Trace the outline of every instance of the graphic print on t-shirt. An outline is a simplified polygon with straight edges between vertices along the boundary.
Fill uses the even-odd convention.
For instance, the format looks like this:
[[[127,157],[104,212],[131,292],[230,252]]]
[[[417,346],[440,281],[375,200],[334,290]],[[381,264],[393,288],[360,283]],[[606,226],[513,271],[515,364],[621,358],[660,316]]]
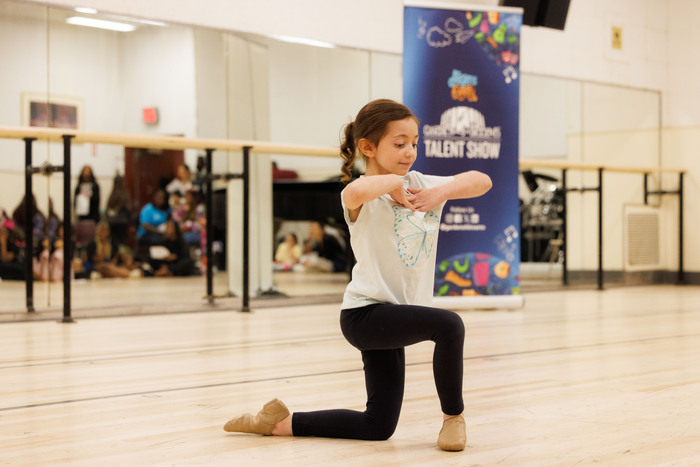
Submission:
[[[395,217],[395,222],[394,227],[395,233],[398,238],[398,253],[403,263],[408,267],[413,267],[418,260],[423,251],[425,254],[425,259],[429,257],[436,239],[439,225],[439,218],[432,210],[424,213],[414,212],[400,205],[392,206]]]

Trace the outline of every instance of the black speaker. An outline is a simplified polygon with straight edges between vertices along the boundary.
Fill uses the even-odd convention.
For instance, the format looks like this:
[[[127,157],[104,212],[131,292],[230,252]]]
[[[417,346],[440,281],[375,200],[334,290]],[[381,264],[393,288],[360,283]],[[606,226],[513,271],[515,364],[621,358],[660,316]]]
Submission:
[[[510,7],[518,7],[523,8],[523,24],[530,26],[539,26],[563,30],[565,26],[570,0],[499,0],[499,5]]]

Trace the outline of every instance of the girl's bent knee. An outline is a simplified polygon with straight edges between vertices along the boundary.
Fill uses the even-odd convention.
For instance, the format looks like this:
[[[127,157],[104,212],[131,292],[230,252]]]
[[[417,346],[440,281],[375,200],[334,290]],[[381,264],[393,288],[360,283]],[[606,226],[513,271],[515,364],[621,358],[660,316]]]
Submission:
[[[367,437],[366,440],[378,441],[382,441],[387,440],[394,434],[397,424],[386,423],[384,424],[378,424],[374,426],[366,432]]]
[[[380,441],[389,439],[393,435],[398,424],[398,413],[395,414],[391,413],[371,414],[365,413],[366,419],[363,433],[364,431],[363,438],[366,440]]]
[[[463,321],[461,317],[457,313],[451,312],[450,313],[445,320],[443,329],[450,335],[456,338],[464,338],[465,334],[465,326]]]

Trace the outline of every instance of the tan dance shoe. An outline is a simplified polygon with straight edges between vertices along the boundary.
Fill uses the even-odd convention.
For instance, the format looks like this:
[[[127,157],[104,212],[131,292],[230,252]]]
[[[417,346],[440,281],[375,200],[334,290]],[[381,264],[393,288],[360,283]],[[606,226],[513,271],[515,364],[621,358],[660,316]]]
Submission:
[[[439,434],[438,441],[439,448],[446,451],[463,451],[466,445],[466,424],[463,417],[460,415],[448,419],[444,421],[443,426]]]
[[[263,408],[254,416],[250,414],[245,414],[230,420],[224,425],[224,430],[228,432],[233,432],[252,433],[264,435],[271,435],[276,424],[291,414],[283,402],[276,398],[265,404]]]

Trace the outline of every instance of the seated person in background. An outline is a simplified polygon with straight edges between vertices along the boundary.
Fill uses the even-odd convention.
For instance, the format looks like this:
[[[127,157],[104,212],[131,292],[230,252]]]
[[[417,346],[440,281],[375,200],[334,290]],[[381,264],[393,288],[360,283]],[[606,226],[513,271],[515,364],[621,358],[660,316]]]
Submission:
[[[183,164],[177,167],[175,177],[167,184],[165,189],[168,195],[169,195],[179,203],[184,202],[184,197],[187,192],[193,189],[190,170],[187,165]]]
[[[296,234],[292,233],[288,233],[283,241],[277,247],[275,254],[273,266],[273,270],[277,271],[284,270],[288,271],[296,264],[298,263],[302,255],[302,249],[300,244],[298,243]]]
[[[113,187],[107,202],[105,216],[106,220],[109,224],[111,236],[117,245],[134,247],[129,241],[129,235],[135,219],[130,209],[129,197],[125,182],[125,178],[120,175],[116,175],[113,182]]]
[[[173,210],[173,219],[178,223],[181,232],[188,246],[201,246],[201,236],[205,234],[205,207],[200,192],[193,190],[189,190],[185,195],[185,202],[177,209]]]
[[[46,217],[39,209],[34,194],[30,195],[31,219],[25,219],[25,207],[26,193],[13,212],[12,217],[14,224],[14,231],[19,237],[20,241],[26,242],[26,239],[31,238],[33,247],[35,252],[41,246],[46,235]]]
[[[59,232],[62,227],[62,222],[57,214],[54,209],[53,199],[49,197],[48,204],[48,216],[46,220],[46,232],[45,232],[48,237],[49,242],[53,243],[60,237]]]
[[[145,247],[163,244],[164,239],[163,235],[170,211],[165,190],[159,189],[152,195],[152,202],[145,205],[141,210],[139,217],[139,228],[137,232],[138,244]]]
[[[346,253],[338,238],[330,233],[326,232],[325,225],[319,221],[315,221],[310,224],[309,238],[305,241],[304,253],[300,259],[300,265],[303,267],[294,269],[313,271],[338,272],[345,271],[346,265]]]
[[[178,224],[171,220],[166,222],[166,226],[163,238],[163,244],[149,247],[149,263],[154,272],[153,275],[158,277],[169,276],[185,276],[192,275],[195,269],[193,260],[190,257],[188,248],[179,230]]]
[[[33,258],[33,263],[34,279],[41,281],[46,281],[59,282],[63,280],[64,248],[63,228],[60,224],[58,228],[57,238],[52,243],[47,236],[42,241],[41,249],[38,253],[37,257]],[[74,267],[71,263],[71,279],[74,279]]]
[[[9,280],[25,280],[24,265],[19,258],[20,249],[16,243],[16,235],[13,231],[14,223],[7,218],[0,220],[0,279]]]
[[[131,255],[125,252],[120,252],[118,244],[114,242],[111,236],[109,224],[105,222],[101,222],[97,225],[95,238],[89,243],[87,249],[90,269],[99,273],[102,277],[109,278],[117,277],[121,278],[125,278],[129,277],[138,278],[142,276],[141,270],[133,262]]]
[[[168,204],[170,208],[173,212],[177,210],[182,209],[185,201],[184,196],[181,195],[179,191],[171,194],[169,193],[166,195],[168,199]]]

